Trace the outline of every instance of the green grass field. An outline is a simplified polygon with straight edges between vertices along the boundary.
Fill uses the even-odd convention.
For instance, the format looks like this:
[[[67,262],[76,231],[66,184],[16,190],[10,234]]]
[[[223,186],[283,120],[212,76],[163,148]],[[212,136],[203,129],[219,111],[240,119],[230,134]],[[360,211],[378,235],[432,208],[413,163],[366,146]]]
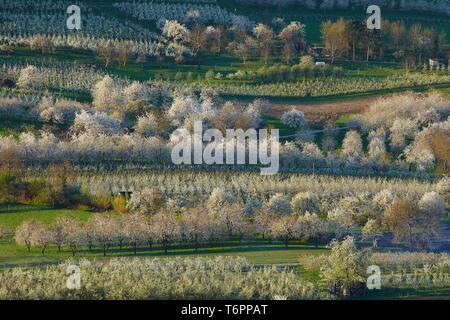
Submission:
[[[46,207],[31,205],[20,204],[18,205],[13,205],[9,206],[4,205],[0,205],[0,224],[5,225],[11,228],[15,228],[25,220],[34,219],[50,225],[59,216],[69,215],[82,221],[86,221],[92,214],[92,212],[70,209],[54,209]]]
[[[317,248],[308,245],[293,243],[286,248],[280,243],[271,244],[261,241],[246,241],[241,244],[234,242],[226,242],[223,247],[216,243],[206,244],[200,247],[196,253],[191,245],[172,245],[166,254],[161,246],[155,245],[151,247],[145,246],[138,248],[137,257],[167,257],[182,256],[186,257],[191,256],[241,256],[247,258],[252,264],[286,264],[293,265],[298,264],[299,255],[322,254],[328,251],[322,247]],[[49,246],[44,257],[42,256],[37,248],[32,248],[31,252],[27,251],[26,247],[16,245],[13,241],[4,240],[0,242],[0,267],[10,267],[19,265],[38,264],[57,263],[73,256],[67,248],[63,248],[60,253],[55,246]],[[134,257],[131,248],[127,247],[113,247],[108,252],[106,258],[111,257],[119,257],[123,256]],[[81,251],[77,252],[76,257],[83,257],[104,259],[102,249],[96,248],[90,251],[84,247]]]

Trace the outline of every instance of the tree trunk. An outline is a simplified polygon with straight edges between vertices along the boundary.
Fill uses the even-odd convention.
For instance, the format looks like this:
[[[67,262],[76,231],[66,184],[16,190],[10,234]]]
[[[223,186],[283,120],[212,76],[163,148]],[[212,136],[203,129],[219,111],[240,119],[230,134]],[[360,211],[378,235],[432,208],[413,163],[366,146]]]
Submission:
[[[410,251],[414,250],[413,249],[413,245],[412,232],[412,228],[410,224],[409,226],[409,237],[410,247]]]
[[[352,60],[355,61],[356,59],[356,43],[353,39],[352,50]]]

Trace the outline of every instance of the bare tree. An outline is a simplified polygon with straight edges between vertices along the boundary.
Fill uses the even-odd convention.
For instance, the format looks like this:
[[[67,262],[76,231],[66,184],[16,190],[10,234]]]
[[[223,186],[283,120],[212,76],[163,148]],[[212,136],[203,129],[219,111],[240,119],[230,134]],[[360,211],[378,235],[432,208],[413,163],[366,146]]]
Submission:
[[[73,167],[70,161],[66,160],[60,164],[54,165],[49,166],[48,171],[48,175],[50,180],[52,184],[56,186],[56,188],[64,190],[68,188],[70,182],[75,176],[75,172]]]
[[[206,37],[204,27],[198,24],[195,24],[191,30],[188,37],[188,41],[190,44],[191,49],[194,54],[197,54],[202,47],[203,47],[206,42]]]
[[[231,52],[240,58],[244,64],[245,64],[257,46],[257,45],[253,38],[249,36],[247,36],[240,42],[232,42],[228,44],[227,49],[227,50]]]
[[[117,58],[120,64],[121,63],[125,68],[126,64],[126,63],[131,54],[132,50],[131,44],[127,41],[122,41],[119,46],[119,49]]]
[[[450,169],[450,135],[446,131],[442,130],[438,130],[432,134],[429,138],[429,143],[436,159],[438,163],[442,168],[445,173],[449,173]]]
[[[396,240],[407,239],[411,250],[413,250],[414,236],[417,231],[416,227],[418,223],[419,214],[420,212],[417,205],[410,200],[406,198],[397,198],[390,207],[388,207],[384,214],[384,223],[388,226],[389,230],[393,232]]]
[[[324,39],[325,51],[327,53],[331,56],[331,63],[334,63],[335,59],[346,54],[348,50],[348,44],[349,42],[347,38],[346,28],[346,24],[343,19],[339,19],[336,23],[329,21],[322,23],[321,27],[321,31],[323,39]]]
[[[274,40],[274,35],[273,30],[269,27],[263,24],[259,23],[254,27],[253,32],[259,42],[260,47],[263,55],[265,64],[268,64],[269,57],[270,55]]]
[[[390,29],[391,35],[395,49],[398,50],[405,38],[406,30],[405,25],[401,22],[395,21],[390,24]]]
[[[113,45],[109,42],[106,44],[102,45],[99,47],[97,52],[100,57],[105,60],[105,67],[108,67],[109,63],[111,62],[115,55],[115,49]]]
[[[69,183],[75,177],[75,173],[72,164],[67,160],[62,163],[50,165],[48,169],[48,176],[50,184],[51,196],[52,205],[55,206],[60,205],[64,205],[68,203],[69,199],[67,199],[68,195]]]

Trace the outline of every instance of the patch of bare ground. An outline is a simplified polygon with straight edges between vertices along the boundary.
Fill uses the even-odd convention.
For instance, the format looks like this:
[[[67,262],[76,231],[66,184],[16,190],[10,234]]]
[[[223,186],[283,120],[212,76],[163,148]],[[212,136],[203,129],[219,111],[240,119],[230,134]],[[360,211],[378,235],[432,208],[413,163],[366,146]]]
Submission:
[[[370,98],[365,98],[353,100],[335,102],[295,104],[282,104],[278,103],[272,104],[268,112],[269,115],[279,117],[285,112],[293,108],[304,112],[307,119],[313,122],[328,122],[337,120],[340,116],[350,114],[356,114],[364,112],[372,103],[378,99],[377,97],[372,97]]]

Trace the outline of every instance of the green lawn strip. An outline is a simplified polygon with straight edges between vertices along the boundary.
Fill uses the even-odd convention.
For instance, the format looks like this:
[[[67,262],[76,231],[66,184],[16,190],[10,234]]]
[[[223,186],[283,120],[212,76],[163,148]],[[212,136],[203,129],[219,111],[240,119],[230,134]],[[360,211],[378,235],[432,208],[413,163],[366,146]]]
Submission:
[[[283,244],[276,242],[271,244],[261,241],[251,241],[240,244],[232,241],[226,241],[223,245],[216,243],[208,243],[200,246],[196,252],[191,244],[178,244],[170,245],[166,254],[162,245],[144,246],[140,246],[137,251],[137,255],[135,256],[129,246],[125,246],[121,248],[117,246],[113,247],[108,250],[106,258],[117,257],[169,257],[181,256],[185,257],[200,256],[206,257],[219,256],[237,256],[246,257],[251,263],[260,265],[287,264],[293,265],[298,264],[298,258],[300,254],[313,254],[326,253],[328,250],[322,247],[315,248],[314,246],[307,245],[294,242],[286,249]],[[73,256],[68,248],[63,247],[61,252],[58,252],[56,246],[51,245],[47,248],[45,256],[41,255],[38,248],[32,248],[31,252],[27,251],[26,247],[17,245],[11,240],[4,240],[0,242],[0,267],[8,267],[25,264],[38,264],[57,263]],[[102,248],[94,247],[91,251],[84,247],[76,252],[76,257],[99,258],[104,258]]]
[[[49,224],[53,223],[58,216],[63,216],[65,215],[74,217],[82,221],[86,221],[92,216],[93,212],[73,209],[56,209],[43,206],[19,204],[20,205],[13,205],[9,206],[2,204],[0,206],[0,223],[9,227],[15,228],[21,224],[24,220],[34,219]]]
[[[277,129],[279,129],[279,135],[282,136],[293,135],[297,131],[285,125],[279,118],[265,114],[262,117],[263,123],[263,127],[269,127]]]

